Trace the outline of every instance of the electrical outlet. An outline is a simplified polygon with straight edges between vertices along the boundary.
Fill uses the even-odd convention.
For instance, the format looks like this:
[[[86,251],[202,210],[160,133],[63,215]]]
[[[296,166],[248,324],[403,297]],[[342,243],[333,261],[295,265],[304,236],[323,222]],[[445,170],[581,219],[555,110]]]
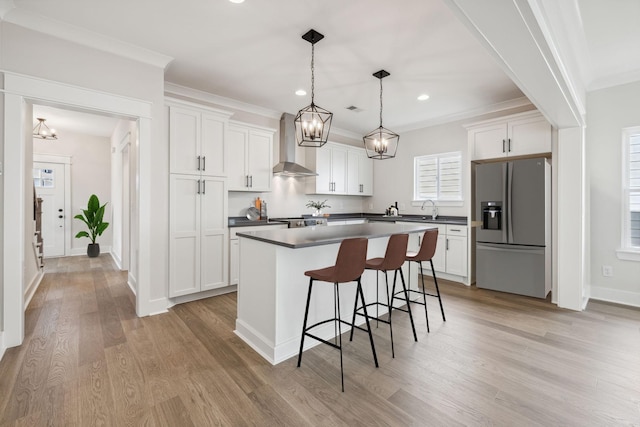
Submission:
[[[605,277],[613,277],[613,267],[608,265],[603,265],[602,268],[602,275]]]

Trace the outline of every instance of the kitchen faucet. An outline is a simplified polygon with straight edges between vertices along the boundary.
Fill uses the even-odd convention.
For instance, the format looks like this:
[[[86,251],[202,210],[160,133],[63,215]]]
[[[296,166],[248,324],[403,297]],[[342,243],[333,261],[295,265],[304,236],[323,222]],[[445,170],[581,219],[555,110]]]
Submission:
[[[436,206],[434,201],[430,199],[426,199],[428,200],[424,200],[421,207],[421,211],[425,209],[425,205],[427,202],[431,202],[432,206],[432,220],[436,220],[436,219],[438,215],[438,210]]]

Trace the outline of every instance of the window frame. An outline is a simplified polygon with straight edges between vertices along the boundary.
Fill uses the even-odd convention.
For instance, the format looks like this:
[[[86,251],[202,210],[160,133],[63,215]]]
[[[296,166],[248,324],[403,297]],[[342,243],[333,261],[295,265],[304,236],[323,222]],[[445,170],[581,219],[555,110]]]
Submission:
[[[463,155],[462,151],[452,151],[448,152],[429,154],[414,156],[413,185],[413,197],[412,206],[421,206],[424,201],[431,199],[439,206],[464,206],[464,188]],[[459,160],[459,181],[460,189],[458,198],[448,198],[442,199],[441,196],[440,162],[442,158],[457,156]],[[437,171],[436,178],[437,182],[436,186],[437,196],[434,198],[420,198],[418,192],[418,162],[424,159],[435,159]]]
[[[631,138],[635,136],[640,137],[640,126],[636,126],[622,129],[622,146],[621,189],[622,202],[621,217],[622,221],[621,228],[621,241],[620,248],[616,252],[619,259],[640,261],[640,246],[632,246],[631,241],[631,202],[630,197],[632,192],[640,194],[640,187],[636,188],[631,188],[629,180],[631,171],[630,146]]]

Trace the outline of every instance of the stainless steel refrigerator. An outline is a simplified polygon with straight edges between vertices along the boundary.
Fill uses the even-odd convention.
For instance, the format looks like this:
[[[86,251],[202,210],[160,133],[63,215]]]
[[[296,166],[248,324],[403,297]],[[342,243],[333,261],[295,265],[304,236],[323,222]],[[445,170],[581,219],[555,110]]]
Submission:
[[[548,159],[542,158],[534,158],[495,163],[477,164],[475,170],[475,218],[482,223],[476,231],[476,287],[542,298],[545,298],[551,289],[551,172]]]

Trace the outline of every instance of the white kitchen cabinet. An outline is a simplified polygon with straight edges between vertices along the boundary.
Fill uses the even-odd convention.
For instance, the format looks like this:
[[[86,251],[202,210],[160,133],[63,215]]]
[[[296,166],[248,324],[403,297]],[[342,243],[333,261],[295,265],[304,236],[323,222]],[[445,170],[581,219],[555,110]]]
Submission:
[[[467,276],[467,226],[462,226],[446,225],[446,265],[444,271],[448,274],[459,276]]]
[[[318,176],[307,178],[306,194],[347,194],[347,149],[344,145],[332,143],[327,143],[323,147],[317,148],[307,148],[305,153],[306,157],[306,164],[308,168],[315,170]]]
[[[369,196],[373,195],[373,160],[368,157],[364,149],[354,148],[349,148],[347,156],[348,157],[347,174],[347,194],[354,195]]]
[[[226,179],[219,177],[202,177],[184,174],[170,174],[170,210],[169,297],[176,297],[226,286],[228,282],[227,271],[228,258],[227,241],[227,196]]]
[[[202,176],[227,176],[225,142],[225,128],[230,114],[216,110],[198,108],[194,106],[179,104],[168,101],[167,106],[169,119],[170,173],[187,174]]]
[[[276,130],[252,126],[238,122],[230,121],[226,133],[229,164],[228,182],[230,191],[250,191],[259,192],[271,190],[273,159],[273,137]]]
[[[446,230],[446,225],[438,224],[438,236],[437,241],[436,250],[432,259],[433,264],[434,268],[437,272],[445,272],[446,270],[447,241]],[[428,264],[426,267],[430,267]]]
[[[267,224],[269,225],[241,227],[234,227],[230,229],[229,238],[229,285],[238,285],[239,281],[239,266],[240,262],[239,257],[239,240],[237,236],[237,232],[267,231],[267,230],[284,229],[288,227],[287,224]]]
[[[537,110],[472,124],[467,126],[469,149],[471,156],[471,160],[482,160],[550,153],[552,136],[551,126]]]

